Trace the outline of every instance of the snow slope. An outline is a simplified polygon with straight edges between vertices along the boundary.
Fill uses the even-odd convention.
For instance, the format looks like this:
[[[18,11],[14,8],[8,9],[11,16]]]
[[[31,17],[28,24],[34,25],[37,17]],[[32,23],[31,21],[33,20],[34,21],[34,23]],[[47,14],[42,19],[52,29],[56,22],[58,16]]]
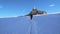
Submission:
[[[16,17],[8,18],[0,18],[0,34],[60,34],[60,14],[52,14],[50,15],[38,16],[33,16],[33,18],[34,19],[30,20],[29,16]]]

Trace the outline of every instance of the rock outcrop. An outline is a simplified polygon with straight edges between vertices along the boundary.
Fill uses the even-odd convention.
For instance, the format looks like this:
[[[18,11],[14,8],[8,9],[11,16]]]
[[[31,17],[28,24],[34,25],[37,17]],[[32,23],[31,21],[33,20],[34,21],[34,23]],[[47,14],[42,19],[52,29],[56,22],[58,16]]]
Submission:
[[[35,8],[32,9],[32,10],[27,16],[31,15],[29,14],[36,15],[47,14],[47,12],[45,11],[38,10]]]

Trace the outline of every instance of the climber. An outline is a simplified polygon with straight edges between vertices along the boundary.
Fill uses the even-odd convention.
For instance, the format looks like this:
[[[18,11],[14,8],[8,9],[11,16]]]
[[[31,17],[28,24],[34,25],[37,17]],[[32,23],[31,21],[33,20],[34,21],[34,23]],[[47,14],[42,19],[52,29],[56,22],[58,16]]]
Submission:
[[[32,20],[33,16],[33,14],[31,14],[29,15],[31,20]]]

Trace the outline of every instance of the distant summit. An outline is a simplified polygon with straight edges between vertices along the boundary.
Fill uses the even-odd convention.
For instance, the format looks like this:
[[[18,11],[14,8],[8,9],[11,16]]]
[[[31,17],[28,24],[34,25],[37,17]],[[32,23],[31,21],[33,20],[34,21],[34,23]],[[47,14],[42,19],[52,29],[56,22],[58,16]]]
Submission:
[[[47,12],[45,11],[38,10],[35,8],[33,8],[31,12],[25,16],[29,16],[30,14],[35,15],[47,14]]]

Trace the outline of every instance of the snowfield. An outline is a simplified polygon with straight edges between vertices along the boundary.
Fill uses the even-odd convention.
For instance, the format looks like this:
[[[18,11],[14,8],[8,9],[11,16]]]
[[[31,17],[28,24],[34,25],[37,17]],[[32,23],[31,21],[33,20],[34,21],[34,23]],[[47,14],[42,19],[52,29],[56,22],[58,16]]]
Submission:
[[[45,15],[34,15],[31,21],[29,16],[25,16],[19,17],[21,16],[17,17],[5,18],[0,18],[0,34],[60,34],[60,14],[49,14]]]

